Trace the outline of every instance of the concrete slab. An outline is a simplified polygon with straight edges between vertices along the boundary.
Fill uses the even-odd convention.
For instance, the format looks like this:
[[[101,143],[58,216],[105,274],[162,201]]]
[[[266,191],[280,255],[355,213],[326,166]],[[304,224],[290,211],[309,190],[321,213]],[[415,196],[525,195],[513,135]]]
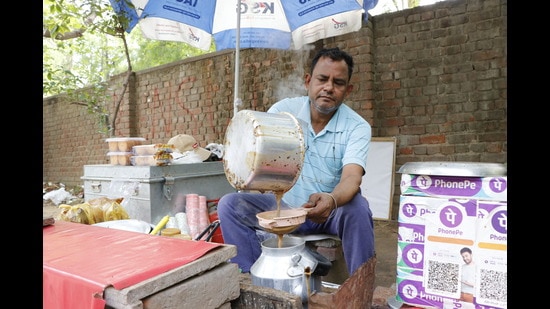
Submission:
[[[156,308],[220,308],[225,304],[239,297],[240,293],[239,274],[238,265],[231,263],[226,263],[192,278],[186,280],[169,288],[143,299],[143,309]]]

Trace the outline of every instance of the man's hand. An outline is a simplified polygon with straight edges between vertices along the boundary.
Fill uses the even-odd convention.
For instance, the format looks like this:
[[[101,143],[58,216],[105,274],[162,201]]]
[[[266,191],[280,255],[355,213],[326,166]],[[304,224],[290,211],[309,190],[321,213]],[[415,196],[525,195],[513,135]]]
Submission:
[[[312,221],[319,224],[325,222],[335,208],[335,202],[330,194],[324,193],[315,193],[310,196],[308,202],[307,202],[301,206],[309,212],[306,217]]]

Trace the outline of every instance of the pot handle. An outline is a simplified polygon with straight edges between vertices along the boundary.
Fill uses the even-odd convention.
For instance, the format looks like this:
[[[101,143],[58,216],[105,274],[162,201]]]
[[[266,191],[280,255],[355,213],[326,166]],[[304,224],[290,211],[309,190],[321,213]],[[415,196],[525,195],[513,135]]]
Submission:
[[[304,247],[317,261],[318,262],[316,267],[313,272],[312,275],[319,276],[324,276],[328,275],[329,272],[332,265],[331,261],[320,253],[313,249],[308,247]]]
[[[268,228],[274,227],[276,223],[276,221],[272,219],[265,219],[261,218],[263,219],[259,219],[259,224],[261,227]]]

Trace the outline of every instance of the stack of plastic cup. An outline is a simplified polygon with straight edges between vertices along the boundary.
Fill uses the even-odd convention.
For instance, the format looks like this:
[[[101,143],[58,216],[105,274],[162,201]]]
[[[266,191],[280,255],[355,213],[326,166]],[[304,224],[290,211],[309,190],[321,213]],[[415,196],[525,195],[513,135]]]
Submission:
[[[200,233],[200,227],[199,222],[200,218],[199,205],[199,194],[186,194],[186,207],[187,221],[189,228],[189,234],[194,240]]]
[[[210,223],[207,205],[206,198],[205,196],[199,196],[199,205],[198,209],[199,215],[199,219],[198,223],[199,227],[199,231],[202,232],[204,231],[209,227]],[[209,233],[205,233],[201,239],[206,239]]]
[[[181,232],[181,234],[190,235],[190,230],[188,225],[187,216],[185,212],[179,212],[175,214],[175,217],[177,225]]]

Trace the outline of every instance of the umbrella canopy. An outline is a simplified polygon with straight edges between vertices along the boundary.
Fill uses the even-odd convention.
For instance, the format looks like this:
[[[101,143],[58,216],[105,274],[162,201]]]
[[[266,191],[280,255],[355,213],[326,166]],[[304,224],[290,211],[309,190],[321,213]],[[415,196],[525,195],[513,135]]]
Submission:
[[[264,1],[233,0],[109,0],[116,14],[127,18],[128,24],[125,30],[129,33],[138,23],[145,38],[158,40],[179,41],[204,50],[209,50],[213,38],[218,51],[235,48],[235,106],[240,102],[238,98],[239,56],[240,48],[300,49],[306,44],[322,39],[358,31],[362,25],[363,14],[367,18],[367,11],[375,6],[379,0],[270,0]]]

